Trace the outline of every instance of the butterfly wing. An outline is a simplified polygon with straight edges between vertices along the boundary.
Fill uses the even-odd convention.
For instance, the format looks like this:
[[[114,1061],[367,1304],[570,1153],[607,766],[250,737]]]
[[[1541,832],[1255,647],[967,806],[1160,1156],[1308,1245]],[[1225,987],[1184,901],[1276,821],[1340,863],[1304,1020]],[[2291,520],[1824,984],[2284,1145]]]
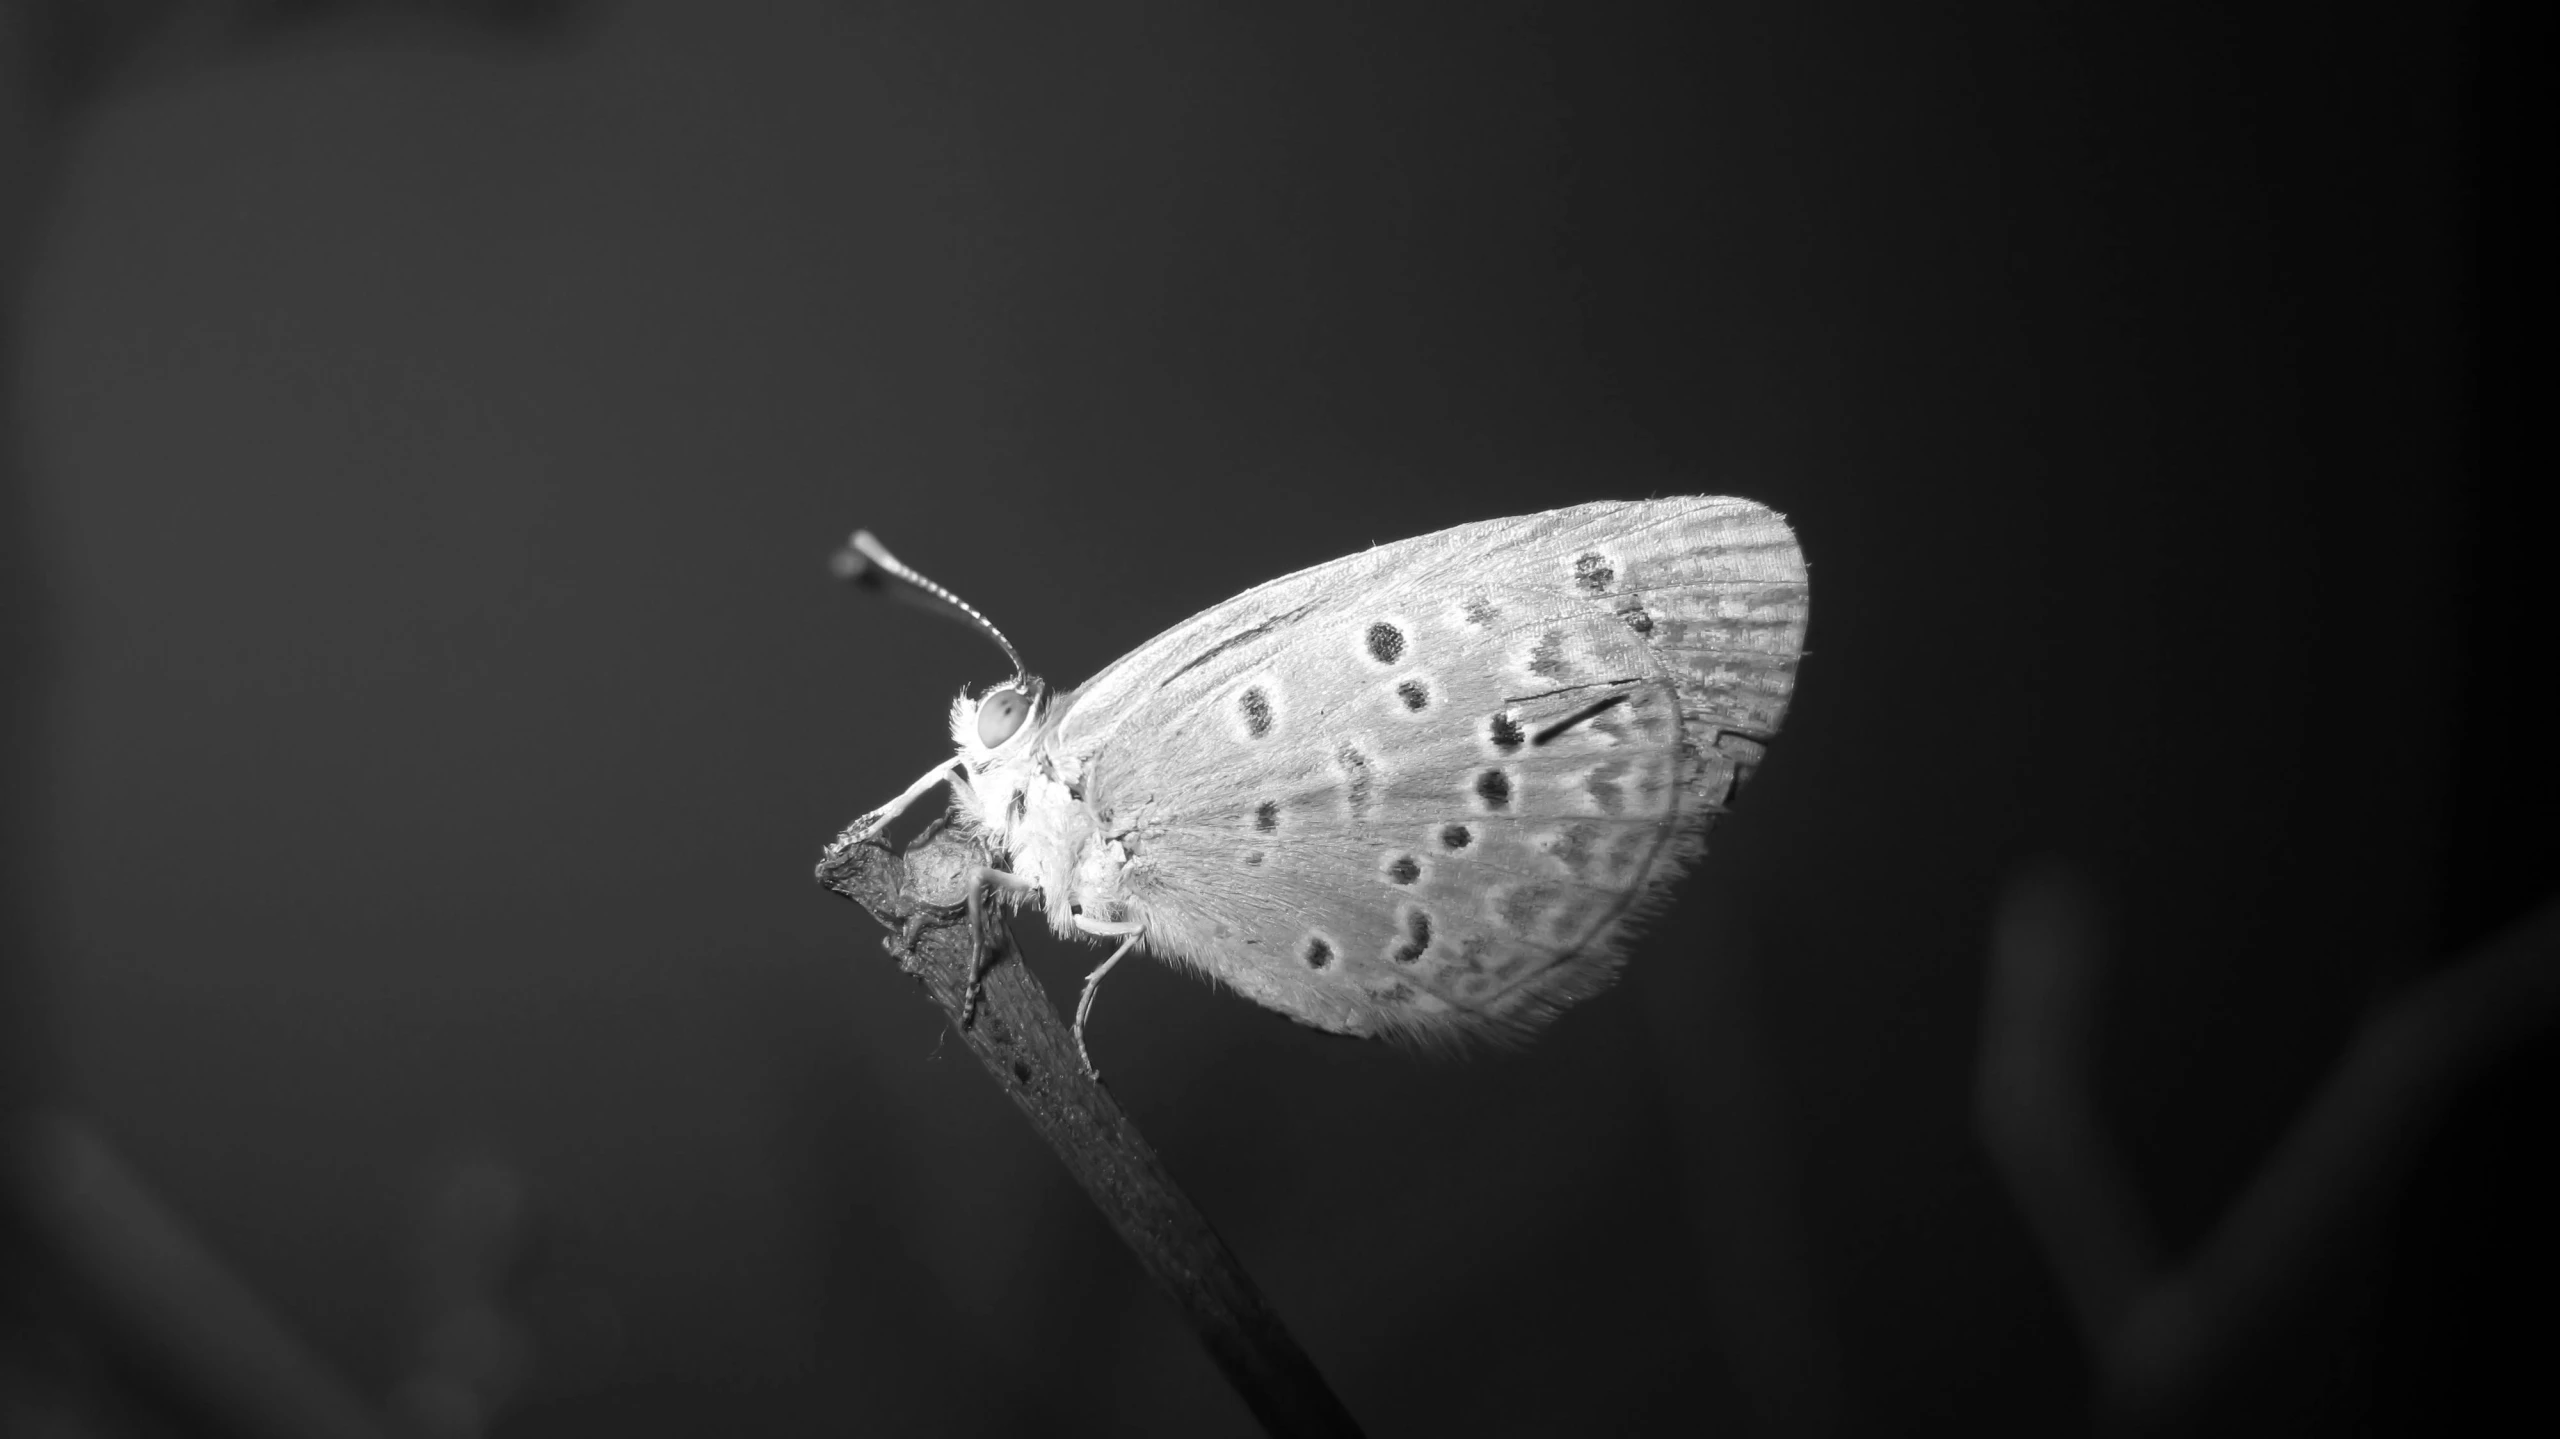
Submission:
[[[1807,572],[1792,534],[1774,511],[1737,498],[1602,503],[1457,527],[1320,565],[1251,590],[1150,642],[1068,697],[1053,743],[1129,855],[1120,886],[1152,952],[1195,963],[1260,1002],[1321,1028],[1357,1034],[1523,1033],[1611,978],[1626,925],[1681,872],[1784,714],[1807,622]]]

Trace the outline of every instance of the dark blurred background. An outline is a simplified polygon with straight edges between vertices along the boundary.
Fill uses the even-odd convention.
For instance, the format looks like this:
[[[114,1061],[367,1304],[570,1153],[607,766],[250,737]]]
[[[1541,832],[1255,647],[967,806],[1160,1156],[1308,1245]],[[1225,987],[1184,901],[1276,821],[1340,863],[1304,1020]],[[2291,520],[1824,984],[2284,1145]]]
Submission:
[[[14,137],[9,422],[18,681],[8,1009],[17,1100],[76,1113],[356,1391],[389,1396],[415,1371],[454,1185],[498,1191],[511,1353],[493,1434],[1249,1433],[1248,1414],[1038,1141],[878,949],[876,925],[809,879],[819,844],[934,761],[951,693],[1004,671],[968,634],[830,587],[823,558],[857,524],[991,613],[1046,675],[1072,683],[1196,610],[1283,571],[1440,526],[1611,496],[1741,493],[1795,522],[1815,573],[1811,650],[1787,734],[1623,983],[1522,1051],[1438,1061],[1314,1033],[1152,964],[1118,972],[1092,1034],[1111,1083],[1373,1434],[2072,1432],[2090,1383],[2053,1277],[1972,1134],[1969,1097],[1991,907],[2016,864],[2061,854],[2106,896],[2114,954],[2101,1037],[2100,1106],[2171,1246],[2203,1236],[2329,1070],[2366,1005],[2474,945],[2548,886],[2547,855],[2505,837],[2550,794],[2514,671],[2549,643],[2520,617],[2521,525],[2493,486],[2504,383],[2482,369],[2501,37],[2469,10],[1825,6],[643,4],[560,9],[303,7],[246,37],[176,21]],[[2217,1398],[2219,1423],[2431,1433],[2522,1395],[2554,1327],[2507,1316],[2551,1281],[2548,1041],[2468,1089],[2407,1185]],[[1095,957],[1021,929],[1057,997]]]

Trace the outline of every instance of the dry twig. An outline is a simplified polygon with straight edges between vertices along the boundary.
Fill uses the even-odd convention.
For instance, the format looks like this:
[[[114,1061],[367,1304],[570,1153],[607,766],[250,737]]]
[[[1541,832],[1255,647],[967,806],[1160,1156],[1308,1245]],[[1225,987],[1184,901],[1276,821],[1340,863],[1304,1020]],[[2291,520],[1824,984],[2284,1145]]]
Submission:
[[[938,821],[899,855],[875,838],[833,849],[817,871],[821,884],[857,902],[896,933],[883,943],[942,1009],[960,1038],[1059,1156],[1153,1279],[1172,1297],[1211,1355],[1266,1430],[1276,1435],[1356,1435],[1357,1425],[1204,1216],[1194,1207],[1099,1080],[1087,1075],[1071,1032],[1016,954],[1002,922],[986,925],[990,955],[980,999],[971,1013],[970,981],[978,966],[979,940],[968,915],[967,892],[986,857]]]

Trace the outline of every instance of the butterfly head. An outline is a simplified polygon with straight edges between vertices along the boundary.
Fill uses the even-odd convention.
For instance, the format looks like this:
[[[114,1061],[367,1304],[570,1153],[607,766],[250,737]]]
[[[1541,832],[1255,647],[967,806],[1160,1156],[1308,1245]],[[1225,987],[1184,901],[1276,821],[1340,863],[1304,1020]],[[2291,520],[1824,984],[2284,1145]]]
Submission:
[[[1009,640],[975,607],[895,558],[869,531],[859,531],[831,558],[831,567],[839,577],[873,586],[893,579],[902,583],[894,592],[970,625],[998,645],[1015,666],[1015,678],[994,687],[973,702],[964,691],[955,703],[951,731],[963,758],[982,770],[985,761],[1039,728],[1037,722],[1048,709],[1048,691],[1027,669]]]
[[[1041,680],[1025,674],[992,686],[974,699],[965,689],[954,702],[951,718],[951,733],[961,759],[980,771],[990,764],[1026,756],[1050,711],[1050,690]]]
[[[954,700],[949,724],[963,781],[953,791],[957,807],[970,817],[980,834],[998,849],[1011,856],[1022,842],[1021,825],[1035,809],[1045,816],[1063,807],[1065,790],[1053,774],[1043,740],[1060,714],[1046,685],[1027,675],[1018,675],[973,697],[965,690]]]
[[[1010,684],[991,689],[981,700],[977,708],[976,725],[978,741],[991,750],[1003,744],[1020,731],[1030,712],[1030,701],[1022,691]]]

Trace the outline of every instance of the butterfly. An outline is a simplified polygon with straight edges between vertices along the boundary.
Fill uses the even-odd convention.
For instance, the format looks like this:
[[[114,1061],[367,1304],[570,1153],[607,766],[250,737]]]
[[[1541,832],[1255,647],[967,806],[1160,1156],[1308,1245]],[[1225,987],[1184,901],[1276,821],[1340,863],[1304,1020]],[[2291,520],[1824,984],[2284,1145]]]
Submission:
[[[1265,1006],[1324,1031],[1436,1041],[1522,1037],[1614,978],[1631,925],[1663,901],[1778,730],[1794,685],[1808,619],[1808,572],[1792,530],[1770,508],[1734,497],[1596,503],[1456,526],[1308,568],[1253,588],[1161,634],[1070,691],[1045,685],[984,616],[859,532],[835,560],[839,575],[899,581],[993,637],[1014,663],[1014,677],[954,702],[949,723],[957,754],[839,835],[828,855],[872,836],[937,786],[949,785],[954,819],[997,859],[980,880],[1010,904],[1037,903],[1056,932],[1115,944],[1081,991],[1074,1028],[1080,1053],[1101,977],[1137,948],[1200,971]]]

